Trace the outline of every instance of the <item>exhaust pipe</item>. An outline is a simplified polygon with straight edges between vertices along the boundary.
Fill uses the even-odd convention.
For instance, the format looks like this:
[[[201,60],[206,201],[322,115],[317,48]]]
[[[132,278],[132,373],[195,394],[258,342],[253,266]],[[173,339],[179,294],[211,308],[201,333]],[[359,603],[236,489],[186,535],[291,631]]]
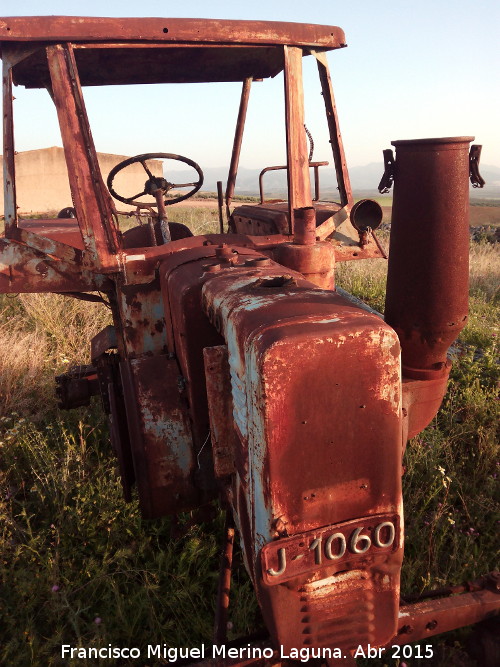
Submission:
[[[385,185],[394,179],[394,191],[385,312],[385,320],[398,334],[402,350],[403,377],[419,380],[428,380],[448,377],[447,351],[465,325],[468,317],[469,261],[469,145],[473,137],[446,138],[396,141],[391,144],[396,147],[396,157],[385,161],[394,169],[392,174],[384,173]]]

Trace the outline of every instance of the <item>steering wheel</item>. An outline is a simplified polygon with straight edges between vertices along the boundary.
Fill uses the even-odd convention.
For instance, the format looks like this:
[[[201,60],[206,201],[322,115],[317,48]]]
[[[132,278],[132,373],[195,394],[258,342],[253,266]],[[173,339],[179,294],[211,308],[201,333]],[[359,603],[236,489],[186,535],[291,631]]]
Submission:
[[[171,198],[165,200],[165,205],[171,205],[184,200],[192,196],[201,188],[204,178],[203,173],[198,164],[186,157],[179,155],[167,153],[146,153],[129,158],[116,165],[110,172],[107,179],[107,186],[112,196],[124,203],[142,206],[151,206],[152,202],[141,202],[136,199],[146,194],[154,196],[159,189],[165,194],[175,188],[193,187],[187,194]],[[152,159],[170,159],[183,162],[193,168],[197,173],[199,177],[196,182],[184,183],[178,184],[169,182],[163,177],[154,176],[145,162]],[[115,177],[120,171],[137,162],[141,164],[149,178],[145,183],[143,191],[131,197],[127,198],[117,194],[113,188],[113,181]]]

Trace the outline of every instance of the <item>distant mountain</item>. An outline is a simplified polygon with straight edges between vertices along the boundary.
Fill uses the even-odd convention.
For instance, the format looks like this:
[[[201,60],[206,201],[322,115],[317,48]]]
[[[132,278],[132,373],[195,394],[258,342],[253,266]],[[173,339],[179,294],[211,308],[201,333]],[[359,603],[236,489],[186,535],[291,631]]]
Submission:
[[[376,191],[384,170],[382,163],[370,163],[363,166],[350,167],[349,172],[353,191]],[[473,189],[474,197],[483,197],[487,198],[500,197],[500,167],[489,165],[480,165],[480,172],[486,183],[485,187],[481,189]],[[235,194],[258,195],[259,191],[259,178],[260,170],[241,167],[238,171]],[[286,191],[286,171],[268,171],[264,176],[264,187],[266,196],[276,196]],[[222,181],[224,192],[226,186],[228,170],[222,167],[203,169],[205,178],[202,191],[217,192],[217,181]],[[326,185],[332,182],[332,168],[327,168],[320,169],[322,188],[321,192],[325,195],[332,196],[335,191]],[[177,171],[170,171],[166,176],[167,180],[178,182],[186,182],[192,179],[192,170],[181,170]]]

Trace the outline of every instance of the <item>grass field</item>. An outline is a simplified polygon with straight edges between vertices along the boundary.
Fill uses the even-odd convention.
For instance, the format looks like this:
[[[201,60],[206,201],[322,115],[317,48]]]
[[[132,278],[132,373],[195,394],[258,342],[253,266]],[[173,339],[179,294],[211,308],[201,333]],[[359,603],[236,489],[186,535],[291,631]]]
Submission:
[[[88,359],[88,340],[110,320],[106,308],[54,295],[0,296],[0,528],[0,664],[10,666],[77,664],[130,664],[111,660],[62,662],[61,644],[90,647],[115,646],[144,647],[150,644],[190,647],[211,642],[222,518],[219,512],[213,522],[188,527],[189,515],[179,517],[186,530],[184,537],[170,540],[170,519],[148,522],[141,519],[135,502],[127,504],[122,500],[106,429],[98,404],[66,413],[57,411],[52,391],[53,375]],[[455,348],[455,362],[449,389],[440,412],[429,427],[409,444],[405,460],[404,493],[406,525],[406,550],[402,589],[409,593],[471,579],[498,567],[499,500],[498,399],[499,369],[498,360],[500,256],[496,245],[474,243],[471,248],[471,320]],[[380,259],[339,265],[337,283],[382,311],[386,263]],[[262,630],[263,626],[248,578],[237,553],[230,612],[230,638]],[[458,665],[482,667],[463,651],[467,633],[435,638],[435,661],[407,660],[406,665]],[[204,211],[205,222],[199,222],[199,212],[185,208],[181,219],[203,234],[217,218],[217,211]],[[397,661],[372,661],[366,665],[397,665]],[[141,660],[129,662],[134,665],[159,664]]]

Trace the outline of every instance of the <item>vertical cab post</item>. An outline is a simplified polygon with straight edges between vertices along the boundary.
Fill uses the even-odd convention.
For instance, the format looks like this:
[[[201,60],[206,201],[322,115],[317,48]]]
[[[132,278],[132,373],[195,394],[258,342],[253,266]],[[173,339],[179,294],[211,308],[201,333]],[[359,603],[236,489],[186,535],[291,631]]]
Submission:
[[[351,186],[339,124],[332,83],[329,71],[326,53],[314,51],[317,62],[318,71],[321,84],[332,149],[341,203],[343,207],[347,206],[352,207],[353,203],[353,199]]]
[[[225,196],[227,220],[230,216],[230,206],[234,192],[241,150],[244,129],[248,104],[252,81],[252,77],[247,77],[243,82],[239,109],[232,152],[229,172]]]
[[[14,138],[13,111],[12,74],[12,65],[9,58],[9,49],[4,47],[2,52],[3,70],[3,143],[4,149],[3,164],[5,224],[5,235],[9,238],[9,233],[12,228],[17,226],[17,213],[15,179],[15,161]]]
[[[302,71],[302,48],[284,45],[285,66],[284,71],[286,131],[287,161],[288,198],[289,204],[289,233],[292,234],[294,230],[294,210],[313,206],[312,202],[309,169],[309,163],[306,136],[304,128],[304,101]]]
[[[118,249],[118,238],[112,215],[111,203],[103,182],[89,125],[73,52],[71,44],[47,46],[47,56],[54,95],[65,153],[72,195],[86,250],[101,270],[114,271],[117,266],[116,253]]]

